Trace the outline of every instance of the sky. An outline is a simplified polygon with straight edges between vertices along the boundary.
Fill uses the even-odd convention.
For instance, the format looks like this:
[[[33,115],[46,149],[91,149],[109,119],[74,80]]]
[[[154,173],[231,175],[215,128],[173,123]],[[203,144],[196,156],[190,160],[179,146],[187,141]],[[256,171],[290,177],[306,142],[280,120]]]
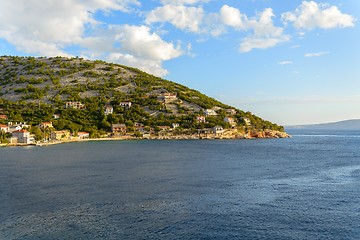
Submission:
[[[282,125],[306,124],[332,122],[349,119],[360,119],[360,31],[359,26],[360,0],[326,0],[322,1],[268,0],[85,0],[0,0],[0,55],[33,56],[77,56],[89,59],[97,59],[131,66],[200,91],[227,104],[255,114],[263,118]]]

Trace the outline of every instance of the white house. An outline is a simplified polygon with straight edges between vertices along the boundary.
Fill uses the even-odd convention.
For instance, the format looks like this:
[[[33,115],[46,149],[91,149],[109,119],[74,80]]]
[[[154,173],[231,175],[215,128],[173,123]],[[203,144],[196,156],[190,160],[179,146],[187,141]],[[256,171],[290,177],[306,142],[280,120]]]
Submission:
[[[119,106],[120,105],[122,107],[127,108],[131,108],[132,103],[130,102],[120,102]]]
[[[104,111],[105,115],[113,114],[113,106],[110,104],[106,104],[104,108]]]
[[[32,126],[25,123],[27,122],[21,122],[17,123],[19,122],[14,123],[12,122],[8,122],[8,132],[12,132],[24,129],[25,128],[29,129]]]
[[[214,126],[212,129],[214,134],[222,134],[224,131],[223,127],[221,126]]]
[[[17,131],[22,130],[22,127],[19,125],[11,125],[9,126],[8,127],[8,132],[12,133],[13,132]]]
[[[224,122],[229,123],[232,127],[236,126],[236,122],[234,118],[230,117],[225,117],[224,120]]]
[[[204,112],[205,116],[216,116],[217,114],[215,110],[211,109],[205,109]]]
[[[159,100],[157,101],[160,101],[164,103],[169,103],[173,102],[177,100],[177,94],[175,93],[171,93],[165,92],[167,93],[162,93],[158,95],[157,99]]]
[[[17,130],[19,131],[15,131],[12,133],[12,137],[17,138],[17,142],[20,143],[25,143],[27,144],[32,143],[34,142],[34,138],[30,137],[30,132],[29,132],[26,130]]]
[[[226,109],[226,113],[230,115],[234,115],[238,112],[234,109]]]
[[[79,139],[86,139],[90,137],[88,132],[78,132],[78,134],[77,134]]]

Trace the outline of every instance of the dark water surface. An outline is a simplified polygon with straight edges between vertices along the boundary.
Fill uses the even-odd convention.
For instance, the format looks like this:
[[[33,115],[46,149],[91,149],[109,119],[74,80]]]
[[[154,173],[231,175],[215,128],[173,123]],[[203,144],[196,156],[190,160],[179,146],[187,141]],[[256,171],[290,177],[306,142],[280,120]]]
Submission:
[[[223,141],[219,140],[205,141],[120,141],[76,143],[44,147],[22,147],[0,148],[0,239],[283,239],[360,239],[360,135],[297,134],[291,139]]]

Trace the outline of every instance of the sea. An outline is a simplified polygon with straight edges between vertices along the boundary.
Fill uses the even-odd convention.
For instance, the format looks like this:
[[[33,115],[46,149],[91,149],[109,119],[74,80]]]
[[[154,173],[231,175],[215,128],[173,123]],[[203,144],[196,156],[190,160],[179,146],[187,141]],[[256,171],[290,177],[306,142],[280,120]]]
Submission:
[[[0,239],[42,240],[61,239],[231,239],[360,239],[360,131],[315,131],[293,130],[289,139],[219,140],[158,140],[81,142],[39,147],[0,147]]]

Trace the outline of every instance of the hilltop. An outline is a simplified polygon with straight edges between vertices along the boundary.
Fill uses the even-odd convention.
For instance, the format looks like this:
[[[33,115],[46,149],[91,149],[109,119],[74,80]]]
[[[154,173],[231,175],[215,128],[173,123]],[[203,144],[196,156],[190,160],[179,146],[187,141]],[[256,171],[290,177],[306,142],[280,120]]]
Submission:
[[[93,137],[123,135],[141,137],[145,134],[156,136],[194,135],[219,136],[231,138],[238,137],[278,137],[285,136],[284,128],[263,119],[249,112],[245,112],[222,103],[197,91],[176,83],[156,77],[131,67],[99,61],[86,60],[78,57],[74,58],[57,57],[51,58],[42,57],[38,58],[30,57],[2,56],[0,60],[0,124],[25,122],[30,126],[38,126],[30,129],[37,139],[41,140],[41,135],[47,132],[40,127],[42,122],[51,122],[53,130],[67,130],[72,133],[87,132]],[[114,125],[122,127],[121,131],[114,131]],[[219,134],[215,131],[217,126]]]

